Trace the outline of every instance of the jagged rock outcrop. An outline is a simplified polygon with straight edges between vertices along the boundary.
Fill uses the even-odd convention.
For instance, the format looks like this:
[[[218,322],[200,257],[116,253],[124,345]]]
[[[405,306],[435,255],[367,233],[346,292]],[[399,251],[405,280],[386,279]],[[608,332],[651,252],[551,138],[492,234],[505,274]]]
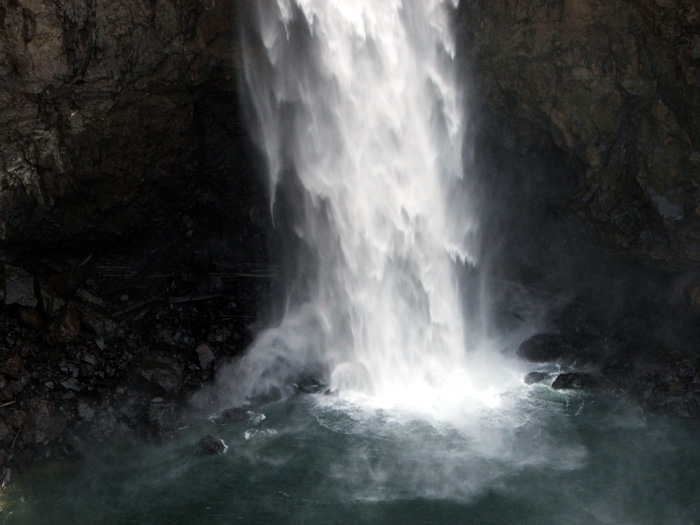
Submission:
[[[690,262],[700,260],[700,6],[693,0],[558,0],[477,0],[460,3],[461,34],[473,50],[475,81],[489,115],[484,123],[502,143],[518,151],[533,151],[550,142],[577,166],[574,182],[569,189],[568,214],[594,226],[596,236],[601,240],[656,259]]]

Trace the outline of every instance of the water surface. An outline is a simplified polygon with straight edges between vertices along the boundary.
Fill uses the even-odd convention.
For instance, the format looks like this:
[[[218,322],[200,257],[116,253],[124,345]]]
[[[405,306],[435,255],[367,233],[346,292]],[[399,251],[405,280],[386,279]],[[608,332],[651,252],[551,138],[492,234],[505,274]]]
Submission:
[[[175,440],[162,446],[134,441],[115,442],[91,450],[84,462],[50,463],[34,468],[2,494],[0,523],[27,524],[323,523],[657,524],[688,524],[700,521],[699,422],[648,416],[614,398],[555,392],[544,386],[525,387],[495,408],[482,408],[460,427],[387,411],[363,409],[336,398],[305,396],[264,407],[265,420],[217,426],[205,420],[180,431]],[[193,443],[208,432],[224,439],[229,448],[224,455],[205,457],[192,454]]]

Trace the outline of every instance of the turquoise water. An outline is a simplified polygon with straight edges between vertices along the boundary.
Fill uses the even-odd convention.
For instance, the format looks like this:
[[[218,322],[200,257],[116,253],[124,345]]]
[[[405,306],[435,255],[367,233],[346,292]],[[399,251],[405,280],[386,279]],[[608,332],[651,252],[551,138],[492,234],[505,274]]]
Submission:
[[[1,524],[25,524],[413,523],[538,524],[687,524],[700,522],[700,424],[696,421],[652,417],[613,398],[555,392],[540,386],[513,393],[499,406],[470,413],[465,425],[451,425],[379,411],[366,411],[336,399],[308,396],[264,407],[265,420],[217,426],[205,419],[194,422],[165,446],[131,441],[114,442],[91,451],[83,462],[45,464],[29,472],[1,495]],[[193,443],[208,432],[224,439],[229,448],[223,456],[203,457],[192,453]]]

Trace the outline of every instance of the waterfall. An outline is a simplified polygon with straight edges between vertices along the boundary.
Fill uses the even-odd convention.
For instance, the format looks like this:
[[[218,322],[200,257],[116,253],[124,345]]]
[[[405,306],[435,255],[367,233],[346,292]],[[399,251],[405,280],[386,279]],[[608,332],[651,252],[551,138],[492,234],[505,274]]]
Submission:
[[[246,31],[244,66],[246,84],[254,114],[252,129],[268,166],[270,205],[276,228],[291,236],[294,246],[283,263],[290,268],[286,307],[279,324],[262,332],[246,357],[246,384],[264,388],[306,371],[325,371],[334,390],[391,401],[438,388],[456,380],[463,390],[470,380],[464,363],[472,338],[464,322],[456,270],[477,263],[473,243],[478,226],[460,192],[465,171],[461,153],[464,131],[463,88],[458,84],[455,69],[455,44],[449,21],[457,1],[433,0],[281,0],[257,3],[254,23]]]

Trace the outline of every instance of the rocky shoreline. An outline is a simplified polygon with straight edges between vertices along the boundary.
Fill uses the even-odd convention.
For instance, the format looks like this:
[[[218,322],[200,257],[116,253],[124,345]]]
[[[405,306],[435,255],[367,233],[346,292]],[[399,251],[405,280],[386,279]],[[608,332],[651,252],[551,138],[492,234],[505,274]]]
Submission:
[[[652,413],[674,417],[700,418],[700,359],[692,347],[671,346],[655,337],[649,330],[638,326],[617,326],[605,323],[595,309],[580,303],[570,303],[552,312],[549,324],[551,331],[536,334],[522,342],[517,351],[518,356],[530,362],[539,364],[538,369],[523,377],[526,384],[546,383],[554,390],[579,390],[593,392],[604,392],[620,396]]]
[[[275,269],[259,261],[214,260],[209,252],[207,262],[165,258],[157,251],[149,253],[92,254],[80,259],[16,261],[2,263],[0,323],[0,479],[4,485],[11,480],[12,471],[39,460],[80,457],[86,443],[97,443],[121,433],[148,439],[164,440],[173,436],[191,394],[214,379],[217,369],[242,352],[251,342],[262,302],[267,298]]]

